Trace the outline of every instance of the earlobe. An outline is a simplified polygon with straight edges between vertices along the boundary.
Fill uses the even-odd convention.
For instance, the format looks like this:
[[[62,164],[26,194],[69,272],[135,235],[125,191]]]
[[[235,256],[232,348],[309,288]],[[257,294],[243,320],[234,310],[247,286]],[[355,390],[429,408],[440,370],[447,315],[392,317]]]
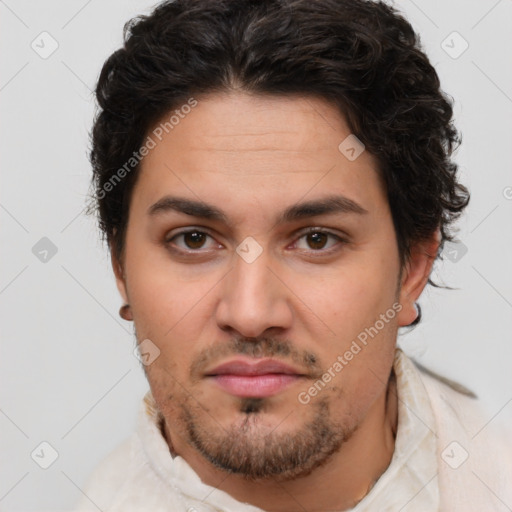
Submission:
[[[119,312],[119,316],[125,320],[129,321],[133,321],[133,317],[130,306],[129,304],[125,304],[120,308]]]
[[[402,308],[398,316],[398,322],[399,326],[406,326],[412,324],[419,314],[416,304],[428,281],[440,244],[440,233],[438,229],[430,239],[416,243],[411,247],[410,256],[404,268],[400,292],[400,301]]]
[[[419,313],[416,303],[408,301],[401,300],[402,309],[401,310],[397,317],[398,321],[398,326],[401,327],[410,326],[417,320]]]

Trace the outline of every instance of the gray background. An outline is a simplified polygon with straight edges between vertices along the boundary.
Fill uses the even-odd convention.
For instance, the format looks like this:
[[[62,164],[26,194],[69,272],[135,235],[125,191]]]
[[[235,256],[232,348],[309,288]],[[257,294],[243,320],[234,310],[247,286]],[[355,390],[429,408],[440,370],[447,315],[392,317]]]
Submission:
[[[148,12],[153,5],[139,0],[90,0],[46,1],[0,0],[0,35],[2,46],[0,80],[2,185],[0,195],[1,246],[0,301],[1,314],[0,401],[0,510],[69,510],[79,495],[87,477],[102,458],[134,429],[137,407],[147,387],[139,361],[134,357],[131,325],[116,316],[121,302],[111,273],[108,254],[99,239],[94,219],[82,215],[90,174],[86,153],[94,106],[91,93],[104,59],[121,44],[122,24],[134,15]],[[465,183],[472,189],[472,203],[459,225],[462,244],[450,247],[445,262],[437,266],[434,277],[458,289],[454,291],[429,289],[423,296],[424,323],[400,340],[405,350],[426,365],[471,387],[484,399],[489,422],[512,418],[512,274],[511,265],[512,243],[512,74],[510,53],[512,17],[512,0],[419,0],[394,3],[410,18],[440,75],[444,90],[456,99],[456,120],[464,141],[456,156]],[[59,456],[46,470],[39,466],[52,462],[52,449],[39,443],[47,441]],[[58,47],[51,56],[44,55],[57,43]]]

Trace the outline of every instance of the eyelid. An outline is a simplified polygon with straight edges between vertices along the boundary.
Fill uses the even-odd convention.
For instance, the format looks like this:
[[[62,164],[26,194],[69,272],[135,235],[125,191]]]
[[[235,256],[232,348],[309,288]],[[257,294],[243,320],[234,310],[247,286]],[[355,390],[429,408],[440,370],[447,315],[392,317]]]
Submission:
[[[319,256],[328,254],[335,251],[339,249],[339,245],[348,243],[348,235],[344,235],[338,234],[334,232],[328,228],[316,227],[310,227],[298,231],[294,236],[295,238],[294,245],[301,239],[311,233],[322,233],[336,239],[338,243],[332,247],[327,249],[323,249],[315,250],[311,249],[305,251],[311,254]]]
[[[300,235],[302,236],[310,233],[314,233],[319,232],[334,236],[335,237],[344,238],[342,237],[348,238],[348,234],[341,234],[341,232],[336,233],[333,229],[325,227],[319,227],[311,226],[313,227],[308,227],[297,231],[294,236]]]
[[[181,229],[175,233],[171,235],[167,234],[165,236],[165,240],[166,242],[170,241],[178,236],[185,234],[187,234],[193,232],[203,233],[212,236],[208,228],[203,227],[199,227],[192,226],[185,228],[182,229],[178,228],[176,229]]]
[[[215,240],[214,236],[211,234],[207,228],[199,227],[192,227],[187,228],[183,229],[175,233],[170,236],[165,236],[164,243],[165,246],[169,246],[173,240],[180,236],[185,235],[189,233],[198,233],[206,235],[212,239]],[[173,246],[173,250],[186,254],[198,254],[202,252],[207,252],[203,249],[198,249],[198,250],[175,248]]]

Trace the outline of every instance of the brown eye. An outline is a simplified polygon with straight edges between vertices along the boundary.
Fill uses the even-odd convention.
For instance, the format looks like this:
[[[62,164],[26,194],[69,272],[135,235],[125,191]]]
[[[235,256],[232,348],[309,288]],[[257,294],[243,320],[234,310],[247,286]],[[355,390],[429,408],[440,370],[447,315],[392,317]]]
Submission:
[[[178,233],[165,241],[165,245],[170,249],[180,251],[184,253],[203,252],[207,249],[212,249],[214,246],[214,239],[207,233],[193,228],[192,230],[184,231]],[[208,239],[210,239],[210,246],[208,246]]]
[[[326,233],[318,232],[314,232],[307,235],[306,234],[307,238],[309,247],[316,250],[324,248],[326,244],[329,237]]]
[[[190,232],[184,233],[180,236],[182,236],[186,246],[190,249],[197,249],[201,248],[205,240],[207,235],[204,233],[196,231],[192,231]]]
[[[339,236],[327,231],[323,231],[320,229],[311,229],[301,236],[296,244],[296,248],[314,253],[317,252],[321,254],[329,252],[331,249],[335,249],[337,245],[345,241]]]

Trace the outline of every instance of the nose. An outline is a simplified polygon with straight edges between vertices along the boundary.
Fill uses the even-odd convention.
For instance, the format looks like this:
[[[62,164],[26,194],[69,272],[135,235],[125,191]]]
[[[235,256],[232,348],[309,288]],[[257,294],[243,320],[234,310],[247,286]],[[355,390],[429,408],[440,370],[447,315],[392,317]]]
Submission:
[[[269,334],[269,330],[280,332],[287,329],[291,326],[293,316],[291,308],[291,292],[279,277],[279,272],[267,256],[265,250],[256,260],[249,263],[237,254],[234,255],[234,264],[231,270],[222,281],[221,296],[215,312],[217,325],[224,331],[235,331],[246,338],[256,338],[264,334]]]

